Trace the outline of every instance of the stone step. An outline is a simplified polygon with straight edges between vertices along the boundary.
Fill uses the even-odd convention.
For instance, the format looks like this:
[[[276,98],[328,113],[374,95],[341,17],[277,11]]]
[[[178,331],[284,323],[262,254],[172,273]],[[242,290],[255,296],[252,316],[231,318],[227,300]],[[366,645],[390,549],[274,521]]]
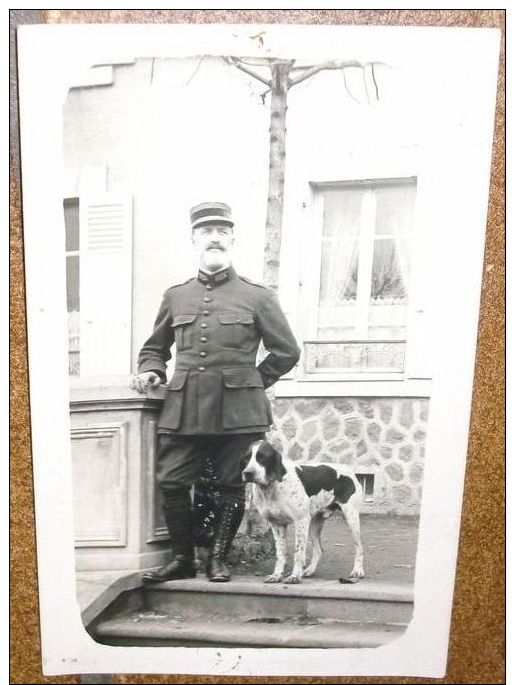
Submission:
[[[398,586],[382,584],[365,579],[354,584],[340,584],[334,580],[304,579],[300,585],[276,584],[265,584],[262,579],[250,577],[238,577],[225,584],[212,583],[200,578],[158,584],[145,589],[145,606],[151,610],[181,613],[186,618],[193,618],[200,613],[236,617],[244,615],[258,619],[272,618],[297,617],[361,622],[378,621],[383,623],[406,624],[411,620],[413,609],[413,598],[411,586]]]
[[[410,586],[395,586],[364,580],[354,584],[339,584],[333,580],[305,579],[300,585],[268,584],[254,577],[236,577],[229,583],[211,583],[202,578],[161,583],[124,593],[89,628],[90,634],[99,642],[112,645],[155,646],[200,646],[204,645],[282,647],[373,647],[388,643],[403,633],[412,616],[413,598]]]
[[[216,615],[187,621],[167,614],[154,612],[141,612],[104,621],[97,625],[94,638],[103,644],[117,646],[130,646],[169,647],[178,646],[211,647],[218,646],[222,647],[333,648],[350,648],[377,647],[388,643],[403,634],[406,626],[371,623],[357,623],[310,619],[277,619],[277,624],[270,620],[228,620]]]

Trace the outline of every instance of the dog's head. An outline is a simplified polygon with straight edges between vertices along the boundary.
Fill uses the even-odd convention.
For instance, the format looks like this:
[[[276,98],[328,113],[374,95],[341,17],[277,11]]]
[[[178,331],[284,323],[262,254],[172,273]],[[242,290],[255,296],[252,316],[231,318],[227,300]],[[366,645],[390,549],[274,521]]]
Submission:
[[[252,482],[259,485],[266,486],[275,481],[282,481],[286,471],[282,461],[282,456],[270,443],[265,440],[260,440],[251,444],[245,456],[242,461],[242,479],[246,482]]]

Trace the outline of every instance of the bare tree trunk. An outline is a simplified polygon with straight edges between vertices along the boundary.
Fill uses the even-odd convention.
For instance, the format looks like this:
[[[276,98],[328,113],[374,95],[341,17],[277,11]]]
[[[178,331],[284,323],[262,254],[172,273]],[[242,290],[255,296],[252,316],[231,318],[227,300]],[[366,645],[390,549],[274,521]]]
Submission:
[[[301,68],[290,78],[295,60],[266,59],[265,64],[270,67],[271,78],[267,79],[248,64],[235,57],[226,57],[226,62],[268,86],[270,90],[263,93],[263,98],[270,91],[271,101],[269,161],[269,181],[265,238],[265,260],[263,278],[265,285],[276,291],[278,290],[279,270],[282,225],[284,201],[286,119],[288,90],[323,70],[342,70],[351,67],[365,68],[365,64],[356,60],[338,61],[329,61]],[[370,63],[372,78],[378,100],[378,92],[374,72],[374,63]]]
[[[285,159],[286,154],[285,147],[287,100],[290,70],[294,62],[281,60],[271,63],[271,106],[270,129],[269,174],[269,184],[265,238],[265,252],[264,281],[266,285],[277,292],[278,282],[284,197]]]

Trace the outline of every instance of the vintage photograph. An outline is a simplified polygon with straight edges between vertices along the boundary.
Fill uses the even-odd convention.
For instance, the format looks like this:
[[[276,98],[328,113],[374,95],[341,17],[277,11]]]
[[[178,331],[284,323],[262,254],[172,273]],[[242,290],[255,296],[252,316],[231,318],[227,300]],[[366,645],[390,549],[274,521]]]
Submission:
[[[496,32],[474,33],[485,52],[482,119],[469,107],[477,96],[469,50],[449,65],[446,58],[454,43],[444,39],[436,56],[429,49],[442,37],[423,30],[319,27],[188,27],[166,27],[176,42],[140,26],[145,43],[124,39],[121,26],[113,43],[96,27],[75,27],[78,50],[85,36],[98,38],[60,83],[59,146],[53,211],[59,222],[56,240],[65,294],[59,301],[69,415],[69,490],[73,590],[84,638],[91,647],[138,647],[139,670],[156,668],[150,648],[222,648],[239,660],[246,649],[266,648],[269,663],[283,650],[325,650],[327,654],[382,654],[411,635],[421,640],[413,619],[438,602],[438,584],[416,591],[415,579],[427,577],[431,554],[451,557],[457,532],[465,452],[453,449],[445,384],[456,412],[455,438],[466,442],[486,203],[495,89]],[[466,220],[452,224],[466,197],[476,205],[475,249],[455,262]],[[453,327],[461,319],[470,345],[462,352],[467,374],[462,390],[444,369],[457,364]],[[435,620],[441,634],[440,662],[445,656],[449,622],[443,609]],[[408,656],[398,672],[428,674],[430,659],[413,667]],[[453,560],[445,570],[451,584],[441,606],[452,600]]]

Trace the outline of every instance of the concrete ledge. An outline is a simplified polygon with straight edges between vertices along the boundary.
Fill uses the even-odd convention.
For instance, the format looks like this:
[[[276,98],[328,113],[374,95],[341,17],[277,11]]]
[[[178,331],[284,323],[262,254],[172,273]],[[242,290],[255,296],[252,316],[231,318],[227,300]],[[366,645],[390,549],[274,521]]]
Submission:
[[[354,648],[377,647],[389,643],[403,634],[406,627],[386,624],[327,622],[313,621],[309,623],[287,621],[271,625],[252,621],[223,621],[218,618],[214,621],[184,622],[168,615],[154,613],[142,614],[136,617],[112,619],[97,626],[95,639],[103,644],[145,646],[191,646],[268,647],[333,648]]]
[[[104,376],[100,377],[82,378],[72,377],[70,383],[70,404],[75,409],[82,406],[109,404],[109,406],[118,404],[123,407],[132,408],[142,408],[160,406],[166,395],[166,388],[162,385],[155,388],[150,388],[147,393],[140,393],[130,388],[131,376]]]
[[[265,584],[262,578],[258,579],[254,577],[236,576],[231,582],[221,584],[213,583],[201,578],[172,581],[151,586],[146,588],[161,591],[259,595],[289,597],[362,600],[413,603],[414,598],[412,585],[384,583],[366,579],[350,584],[341,584],[334,580],[304,579],[299,585],[291,585],[282,583],[274,584]]]
[[[83,623],[86,627],[96,618],[123,592],[136,589],[142,586],[140,573],[133,573],[120,575],[120,572],[102,572],[84,571],[76,573],[76,593]]]

